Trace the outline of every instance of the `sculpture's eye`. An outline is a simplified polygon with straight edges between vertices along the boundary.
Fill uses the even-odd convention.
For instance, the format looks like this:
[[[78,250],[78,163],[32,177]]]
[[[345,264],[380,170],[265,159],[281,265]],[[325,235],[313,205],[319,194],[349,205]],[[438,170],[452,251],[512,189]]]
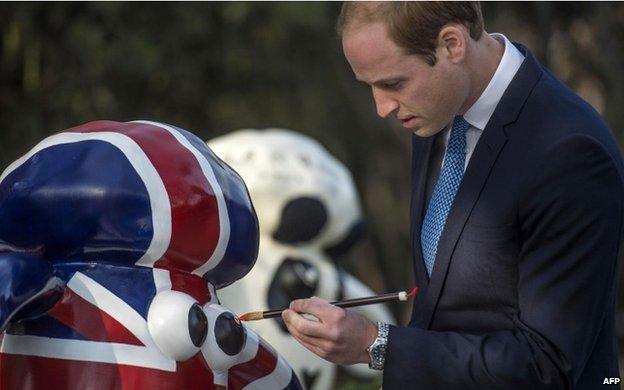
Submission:
[[[216,319],[214,328],[215,334],[215,338],[220,349],[228,355],[233,356],[241,352],[246,340],[246,333],[240,321],[231,312],[223,312]]]
[[[155,296],[149,308],[147,322],[149,331],[154,341],[163,354],[177,361],[186,361],[197,353],[205,342],[208,332],[208,320],[201,306],[189,295],[176,291],[162,291]]]

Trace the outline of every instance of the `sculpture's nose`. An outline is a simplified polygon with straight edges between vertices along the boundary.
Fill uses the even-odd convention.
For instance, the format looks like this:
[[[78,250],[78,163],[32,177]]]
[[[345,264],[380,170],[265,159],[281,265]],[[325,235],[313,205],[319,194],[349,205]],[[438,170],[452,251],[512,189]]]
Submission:
[[[246,338],[246,333],[239,319],[229,312],[223,312],[215,319],[215,338],[218,345],[222,351],[231,356],[237,355],[241,351],[245,344]]]

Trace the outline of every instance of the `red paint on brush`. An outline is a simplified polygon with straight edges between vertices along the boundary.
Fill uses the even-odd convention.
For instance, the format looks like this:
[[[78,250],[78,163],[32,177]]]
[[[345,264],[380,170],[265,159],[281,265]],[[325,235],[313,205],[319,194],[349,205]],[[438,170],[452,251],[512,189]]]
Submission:
[[[407,294],[407,297],[414,297],[418,292],[418,287],[416,287],[412,288]]]

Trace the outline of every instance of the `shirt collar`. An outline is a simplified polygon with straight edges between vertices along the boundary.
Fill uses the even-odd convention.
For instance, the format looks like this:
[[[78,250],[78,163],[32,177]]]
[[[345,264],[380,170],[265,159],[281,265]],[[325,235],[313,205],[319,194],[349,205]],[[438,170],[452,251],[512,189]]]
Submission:
[[[478,129],[483,130],[486,126],[492,115],[502,96],[520,67],[525,57],[503,34],[493,33],[491,36],[500,41],[504,41],[505,48],[504,53],[495,73],[486,88],[478,99],[466,112],[463,116],[466,121]]]

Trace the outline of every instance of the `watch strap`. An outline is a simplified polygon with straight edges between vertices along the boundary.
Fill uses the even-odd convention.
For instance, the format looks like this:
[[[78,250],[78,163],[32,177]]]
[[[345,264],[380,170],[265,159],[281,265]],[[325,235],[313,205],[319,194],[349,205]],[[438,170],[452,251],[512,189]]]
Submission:
[[[378,329],[378,333],[376,338],[372,344],[367,349],[370,358],[369,367],[376,370],[383,370],[385,363],[386,348],[388,340],[389,328],[389,324],[381,322],[377,322]]]

